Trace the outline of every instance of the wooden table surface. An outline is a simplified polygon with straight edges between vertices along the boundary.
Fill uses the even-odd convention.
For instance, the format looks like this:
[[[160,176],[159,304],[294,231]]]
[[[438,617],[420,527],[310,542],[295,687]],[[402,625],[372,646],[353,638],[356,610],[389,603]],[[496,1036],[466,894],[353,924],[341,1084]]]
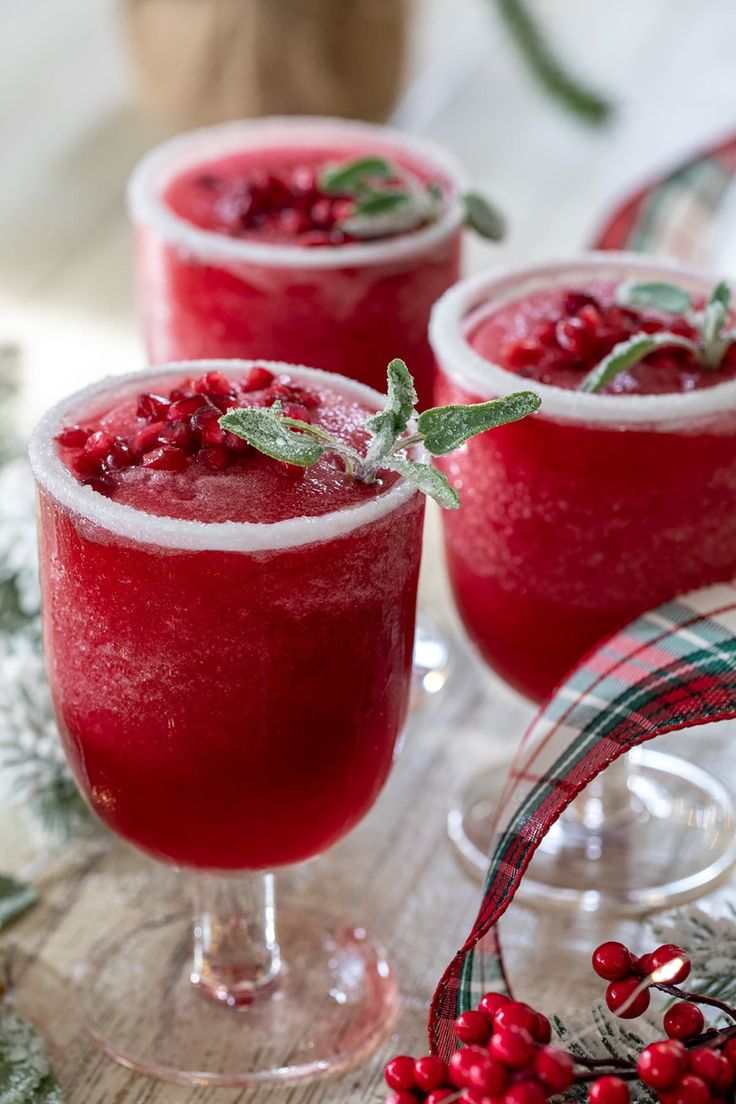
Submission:
[[[444,838],[447,796],[476,764],[493,759],[502,771],[527,716],[526,708],[462,654],[461,673],[445,700],[415,717],[407,731],[404,752],[384,793],[364,823],[325,858],[281,877],[282,894],[302,894],[372,929],[389,947],[404,993],[402,1011],[393,1034],[373,1060],[341,1079],[283,1090],[184,1090],[126,1072],[98,1052],[82,1032],[73,989],[76,966],[113,916],[148,915],[170,887],[170,877],[121,846],[105,851],[74,850],[40,876],[41,903],[5,935],[19,1007],[44,1029],[69,1104],[163,1104],[209,1099],[322,1102],[381,1099],[380,1068],[390,1053],[422,1050],[427,1006],[438,976],[470,926],[480,892],[458,867]],[[468,268],[573,252],[583,246],[607,209],[631,185],[736,124],[736,7],[727,0],[621,0],[615,5],[573,0],[541,0],[535,6],[583,73],[615,96],[618,118],[606,133],[591,133],[549,106],[524,73],[490,5],[479,0],[423,0],[410,84],[395,121],[448,145],[465,163],[472,179],[506,209],[513,229],[502,249],[472,243]],[[144,363],[132,306],[130,241],[123,205],[125,179],[139,155],[166,135],[162,128],[142,118],[133,106],[113,0],[4,0],[0,6],[0,112],[5,160],[0,185],[0,339],[21,345],[27,374],[24,412],[29,422],[54,398],[104,373],[127,370]],[[597,919],[546,920],[515,906],[507,930],[512,972],[524,995],[538,992],[543,973],[545,1001],[558,1007],[574,988],[578,1002]],[[0,869],[21,869],[35,857],[35,837],[22,809],[0,811]],[[423,600],[453,626],[442,574],[435,519],[430,522],[423,575]],[[728,241],[708,243],[727,256]]]

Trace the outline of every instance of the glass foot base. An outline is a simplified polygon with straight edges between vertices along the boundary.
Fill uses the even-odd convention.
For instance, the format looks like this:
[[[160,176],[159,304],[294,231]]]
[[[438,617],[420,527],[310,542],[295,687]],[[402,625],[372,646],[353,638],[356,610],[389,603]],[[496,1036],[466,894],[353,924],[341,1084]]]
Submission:
[[[520,885],[516,899],[536,906],[565,905],[592,911],[608,909],[631,914],[666,907],[704,894],[722,879],[736,861],[736,814],[732,795],[716,778],[690,763],[673,756],[647,750],[636,753],[636,768],[627,775],[628,802],[596,826],[569,811],[553,826],[534,857]],[[492,838],[493,815],[503,783],[503,773],[497,769],[476,776],[462,797],[448,812],[448,833],[464,866],[479,878],[485,877]]]
[[[284,907],[279,909],[278,934],[282,964],[278,977],[258,991],[250,1004],[231,1007],[205,997],[192,983],[192,916],[179,913],[144,925],[100,947],[89,962],[83,982],[82,997],[87,1028],[100,1046],[122,1065],[178,1084],[227,1086],[281,1084],[327,1074],[350,1067],[368,1055],[391,1028],[399,991],[382,947],[362,930],[331,925],[325,917]]]

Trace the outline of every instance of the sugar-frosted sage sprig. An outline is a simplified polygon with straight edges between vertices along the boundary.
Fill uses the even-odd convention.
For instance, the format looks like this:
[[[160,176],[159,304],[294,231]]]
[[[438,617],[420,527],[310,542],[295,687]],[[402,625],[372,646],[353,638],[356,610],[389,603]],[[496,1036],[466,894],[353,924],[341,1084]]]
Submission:
[[[635,281],[622,284],[617,293],[618,302],[625,307],[655,310],[682,318],[692,326],[696,335],[694,339],[669,331],[662,331],[652,334],[641,332],[620,343],[587,374],[580,385],[580,390],[593,393],[603,390],[612,380],[638,363],[655,350],[668,347],[684,349],[691,353],[701,367],[707,370],[718,371],[727,350],[736,340],[736,329],[726,329],[729,315],[730,289],[723,280],[715,286],[702,310],[695,309],[691,295],[679,286],[660,281]]]
[[[420,178],[408,170],[380,157],[365,157],[326,169],[318,181],[323,192],[350,197],[354,202],[354,210],[339,223],[342,230],[355,237],[369,239],[408,231],[439,219],[445,207],[443,188],[436,182],[424,183]],[[477,193],[465,193],[463,197],[466,224],[483,237],[496,241],[505,235],[505,220],[499,211],[484,197]]]
[[[403,360],[395,359],[389,364],[386,402],[382,410],[368,417],[364,423],[370,439],[363,453],[319,427],[285,415],[279,401],[269,408],[252,407],[231,409],[218,420],[222,428],[238,435],[259,451],[277,460],[306,468],[316,464],[325,453],[339,457],[348,476],[367,483],[375,482],[381,469],[395,471],[445,508],[456,509],[460,499],[445,474],[428,463],[412,458],[411,451],[420,445],[433,456],[447,455],[479,433],[520,419],[539,409],[540,399],[534,392],[519,392],[484,403],[431,408],[417,415],[413,426],[417,397],[412,378]]]

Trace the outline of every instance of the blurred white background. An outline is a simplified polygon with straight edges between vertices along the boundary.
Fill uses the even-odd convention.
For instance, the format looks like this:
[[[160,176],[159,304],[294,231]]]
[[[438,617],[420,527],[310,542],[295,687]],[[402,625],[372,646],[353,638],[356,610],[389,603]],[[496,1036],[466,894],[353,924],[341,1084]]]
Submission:
[[[417,0],[417,22],[408,85],[393,121],[447,144],[465,163],[470,181],[493,197],[509,215],[510,236],[502,248],[472,242],[468,267],[573,252],[586,244],[605,215],[628,190],[695,149],[736,129],[736,5],[730,0],[618,0],[616,4],[578,0],[531,0],[570,67],[615,99],[616,118],[599,132],[576,122],[548,100],[529,76],[490,0]],[[0,7],[0,114],[5,158],[0,183],[0,341],[20,344],[29,379],[26,410],[35,413],[57,395],[90,378],[139,366],[144,361],[134,324],[130,243],[124,207],[125,178],[141,154],[169,132],[143,117],[134,104],[130,69],[116,0],[2,0]],[[728,256],[728,227],[715,249]]]

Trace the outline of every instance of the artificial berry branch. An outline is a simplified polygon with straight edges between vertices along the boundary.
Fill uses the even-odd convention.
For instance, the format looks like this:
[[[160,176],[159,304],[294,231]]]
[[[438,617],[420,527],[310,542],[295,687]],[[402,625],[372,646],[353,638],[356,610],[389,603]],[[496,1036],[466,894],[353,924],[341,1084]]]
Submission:
[[[576,1085],[586,1087],[591,1104],[629,1104],[635,1084],[650,1091],[661,1104],[715,1104],[732,1100],[736,1071],[736,1027],[706,1029],[701,1005],[712,1007],[736,1020],[736,1010],[717,998],[685,991],[679,986],[690,974],[691,964],[684,950],[667,943],[638,958],[624,944],[612,941],[598,946],[591,959],[595,973],[607,982],[606,1003],[610,1011],[627,1020],[648,1010],[652,988],[678,999],[663,1015],[664,1038],[643,1047],[633,1060],[611,1054],[602,1058],[589,1057],[551,1044],[550,1020],[532,1007],[500,993],[485,993],[476,1008],[460,1013],[455,1022],[455,1035],[462,1046],[445,1062],[433,1054],[416,1060],[407,1055],[397,1056],[385,1066],[385,1079],[392,1092],[388,1104],[510,1104],[544,1104],[552,1097],[568,1095]],[[568,1041],[573,1048],[586,1032]]]

